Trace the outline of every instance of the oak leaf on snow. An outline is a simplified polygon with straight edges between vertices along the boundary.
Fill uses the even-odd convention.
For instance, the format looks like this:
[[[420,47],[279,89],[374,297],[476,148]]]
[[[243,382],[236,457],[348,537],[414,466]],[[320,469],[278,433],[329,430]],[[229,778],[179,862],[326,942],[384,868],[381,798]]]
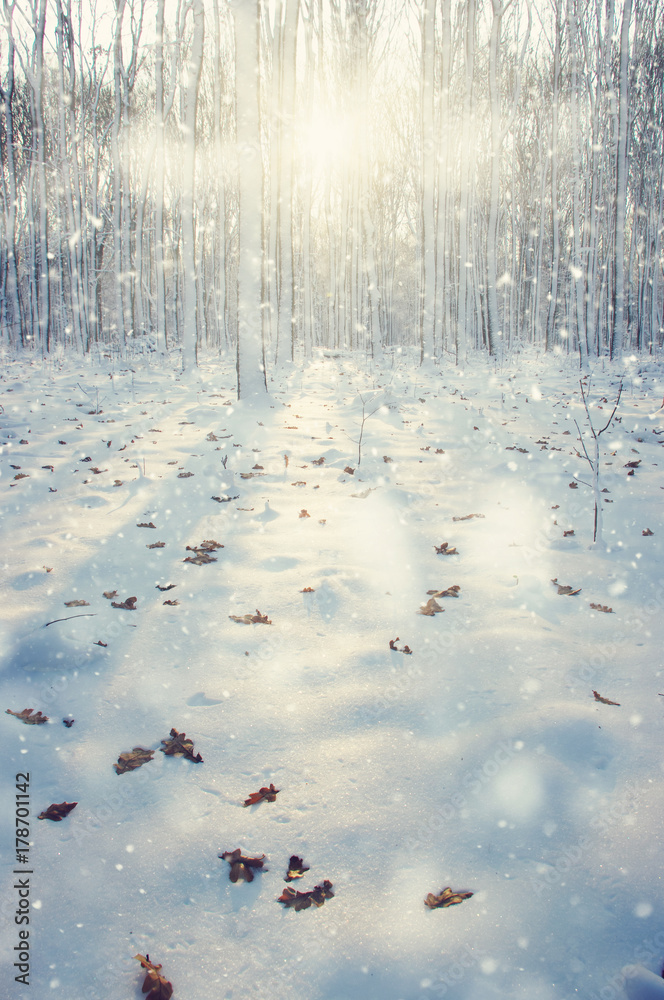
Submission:
[[[146,953],[145,957],[139,954],[133,957],[140,962],[143,969],[148,970],[142,985],[142,992],[147,994],[146,1000],[170,1000],[173,994],[173,986],[161,973],[162,965],[153,963],[150,959],[149,954]]]
[[[10,714],[18,718],[26,724],[41,724],[49,722],[49,717],[42,714],[40,710],[34,713],[32,708],[27,708],[19,712],[15,712],[9,709],[6,710],[6,714]]]
[[[192,740],[186,737],[185,732],[179,733],[173,727],[170,732],[170,738],[160,740],[164,746],[159,748],[165,755],[176,756],[183,756],[194,763],[203,762],[203,759],[200,753],[194,754],[194,745]]]
[[[444,908],[461,903],[465,899],[472,897],[473,892],[467,891],[453,891],[450,887],[446,887],[441,890],[439,896],[429,892],[424,901],[426,906],[432,909],[437,908]]]

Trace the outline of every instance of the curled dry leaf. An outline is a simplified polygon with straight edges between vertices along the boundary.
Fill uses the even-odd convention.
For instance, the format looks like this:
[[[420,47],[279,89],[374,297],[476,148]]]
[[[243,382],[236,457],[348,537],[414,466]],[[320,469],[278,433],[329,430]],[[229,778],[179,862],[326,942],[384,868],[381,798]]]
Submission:
[[[386,455],[384,455],[383,458],[384,463],[388,464],[393,462],[393,459],[390,457]]]
[[[147,994],[146,1000],[170,1000],[173,993],[173,986],[161,973],[162,965],[150,962],[149,953],[144,956],[139,954],[133,957],[140,962],[142,967],[148,971],[142,985],[142,992]]]
[[[137,599],[136,595],[128,598],[123,602],[111,602],[111,607],[119,609],[134,611],[136,610],[136,605]]]
[[[194,745],[192,740],[186,737],[185,732],[179,733],[173,727],[170,732],[170,738],[160,740],[164,746],[159,748],[165,755],[178,756],[183,756],[194,763],[203,762],[203,759],[200,753],[194,754]]]
[[[434,545],[437,554],[440,554],[448,556],[454,554],[458,554],[456,547],[450,547],[449,542],[444,542],[439,546]]]
[[[212,557],[211,553],[225,546],[212,539],[204,540],[197,546],[187,546],[185,550],[196,553],[191,557],[186,557],[183,561],[198,565],[201,565],[217,561],[216,557]]]
[[[349,466],[346,466],[343,471],[347,474],[350,475],[354,475],[355,469]]]
[[[5,714],[10,714],[19,719],[26,724],[43,724],[49,722],[49,717],[42,714],[42,712],[38,711],[33,714],[33,708],[27,708],[18,713],[11,710],[7,709]]]
[[[311,593],[315,592],[315,589],[311,587],[305,587],[299,592],[304,593]]]
[[[408,645],[406,645],[401,649],[398,648],[396,644],[399,640],[399,638],[397,635],[396,639],[389,641],[389,646],[391,650],[403,653],[407,655],[411,655],[412,651]]]
[[[574,529],[570,529],[568,530],[564,530],[563,533],[563,537],[568,537],[576,535]]]
[[[309,870],[309,867],[304,865],[302,858],[295,856],[291,856],[289,862],[287,875],[284,877],[284,881],[288,882],[302,878],[305,872]]]
[[[71,728],[75,722],[75,719],[71,718],[67,719],[66,718],[62,720],[63,724],[68,728]]]
[[[472,513],[467,515],[461,516],[453,516],[452,520],[455,522],[468,520],[471,519],[484,519],[485,515],[477,513]]]
[[[312,464],[315,465],[320,466],[324,464],[325,462],[325,458],[323,457],[318,458],[320,459],[314,460],[313,460]]]
[[[428,590],[427,594],[437,598],[449,597],[458,598],[461,589],[459,585],[453,585],[443,590]]]
[[[290,484],[293,486],[306,486],[306,481],[296,481]]]
[[[111,600],[112,600],[119,595],[118,594],[117,590],[112,590],[114,591],[107,591],[103,592],[104,599],[105,598]]]
[[[301,509],[301,510],[298,516],[300,518],[308,518],[311,516],[310,515],[306,509]]]
[[[574,596],[580,593],[582,588],[575,589],[568,585],[563,585],[559,584],[557,578],[550,580],[557,588],[558,595],[570,596]]]
[[[575,482],[570,482],[568,485],[570,489],[578,489],[578,484]]]
[[[181,472],[180,474],[179,472],[177,478],[189,478],[191,477],[195,474],[191,472]]]
[[[247,799],[243,802],[245,807],[257,804],[263,801],[271,802],[275,802],[279,790],[271,783],[269,787],[261,787],[258,792],[251,793]]]
[[[598,604],[594,603],[590,603],[590,607],[591,609],[606,613],[613,613],[613,609],[605,605]]]
[[[108,645],[108,644],[100,640],[97,640],[97,641],[93,643],[101,647],[105,647],[105,649]]]
[[[180,602],[177,600],[165,600],[162,605],[169,606],[178,606]]]
[[[162,592],[166,592],[170,590],[175,588],[177,585],[171,584],[163,586],[157,584],[155,589],[157,589]]]
[[[247,614],[240,616],[230,615],[229,618],[236,622],[244,624],[253,624],[257,623],[271,625],[272,623],[267,616],[262,614],[257,608],[255,615]]]
[[[54,821],[60,821],[65,817],[77,806],[78,802],[69,803],[63,802],[59,804],[51,804],[45,811],[38,815],[38,819],[42,820],[47,819]]]
[[[464,900],[472,897],[473,892],[467,891],[454,891],[449,887],[444,887],[437,896],[429,892],[424,901],[426,906],[432,909],[437,908],[445,908],[454,905],[459,904]]]
[[[654,533],[651,529],[647,528],[643,530],[642,531],[642,536],[649,537],[647,536],[652,536]]]
[[[225,503],[239,498],[239,495],[231,497],[231,496],[220,497],[216,496],[210,498],[220,503]]]
[[[298,911],[308,908],[313,904],[317,907],[324,905],[325,900],[333,898],[334,894],[332,890],[333,885],[327,878],[321,885],[317,885],[311,890],[303,892],[297,891],[288,886],[284,889],[282,894],[276,901],[281,902],[287,907],[292,908]]]
[[[147,543],[146,548],[151,549],[157,549],[164,548],[166,543],[162,541],[158,541],[152,544],[148,544]]]
[[[64,602],[65,607],[74,607],[89,606],[89,602],[84,600],[78,599],[73,601]]]
[[[254,877],[254,869],[262,870],[264,866],[265,855],[258,857],[250,857],[242,855],[240,848],[233,851],[223,853],[217,856],[229,862],[230,867],[229,876],[231,882],[236,883],[240,880],[252,882]]]
[[[145,522],[136,524],[138,525],[136,526],[140,528],[145,528],[156,529],[156,525],[151,521],[149,523],[145,523]]]
[[[431,597],[427,602],[418,609],[417,613],[423,615],[432,617],[437,613],[443,612],[444,610],[437,602],[435,598]]]
[[[118,774],[122,774],[139,768],[144,764],[153,760],[154,750],[136,746],[131,751],[121,753],[116,764],[112,765]]]
[[[593,693],[595,701],[608,705],[618,706],[619,708],[620,703],[613,701],[601,696],[596,690],[593,690]]]

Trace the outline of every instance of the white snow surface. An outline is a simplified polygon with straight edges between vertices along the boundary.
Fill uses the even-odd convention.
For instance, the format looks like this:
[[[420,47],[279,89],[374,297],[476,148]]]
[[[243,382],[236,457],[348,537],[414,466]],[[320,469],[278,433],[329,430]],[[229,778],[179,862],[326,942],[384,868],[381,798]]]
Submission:
[[[595,426],[608,419],[623,375],[619,420],[601,438],[605,547],[592,546],[592,495],[587,467],[574,419],[590,441],[573,359],[518,356],[510,369],[487,364],[426,370],[396,358],[376,372],[344,355],[278,370],[263,403],[236,403],[230,366],[207,364],[188,381],[166,366],[6,361],[0,383],[2,566],[0,661],[2,768],[2,996],[16,1000],[123,1000],[141,997],[140,953],[161,964],[178,1000],[435,1000],[614,998],[659,995],[623,967],[639,964],[659,978],[664,957],[661,842],[664,708],[662,523],[664,418],[662,369],[650,358],[597,364],[589,389]],[[30,987],[15,982],[15,774],[30,772]],[[277,902],[292,853],[311,869],[292,887],[305,891],[329,878],[335,896],[299,913]],[[252,883],[231,883],[222,852],[238,849],[267,859]],[[173,727],[191,738],[203,764],[157,752]],[[158,750],[141,769],[118,776],[112,764],[135,745]],[[447,886],[474,893],[460,905],[429,910],[423,899]],[[432,590],[461,587],[434,617],[416,614]],[[182,562],[206,538],[223,544],[206,566]],[[79,803],[61,823],[36,818],[50,803]],[[245,797],[273,782],[278,800],[244,808]],[[50,724],[27,726],[3,710],[47,713]],[[135,612],[113,608],[104,590],[138,598]],[[238,624],[228,617],[258,610],[273,624]],[[362,402],[367,418],[357,465]],[[581,593],[560,596],[552,579]],[[444,541],[458,554],[436,554]]]

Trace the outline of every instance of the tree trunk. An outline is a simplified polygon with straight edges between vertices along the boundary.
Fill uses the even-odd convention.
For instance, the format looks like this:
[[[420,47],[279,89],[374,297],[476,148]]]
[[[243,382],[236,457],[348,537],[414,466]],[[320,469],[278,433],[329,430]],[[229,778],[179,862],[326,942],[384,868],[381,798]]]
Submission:
[[[260,140],[259,81],[259,15],[258,0],[237,0],[232,8],[235,30],[236,116],[237,126],[239,212],[238,324],[237,345],[237,392],[240,399],[255,397],[266,392],[265,356],[263,339],[261,301],[262,279],[262,229],[263,181]]]
[[[196,140],[196,119],[200,78],[202,68],[205,27],[204,0],[193,0],[192,8],[194,24],[193,36],[188,69],[184,124],[185,140],[184,144],[183,167],[184,184],[181,201],[183,255],[183,304],[184,324],[182,332],[182,370],[189,370],[197,365],[200,321],[198,292],[197,288],[194,207],[195,202]]]

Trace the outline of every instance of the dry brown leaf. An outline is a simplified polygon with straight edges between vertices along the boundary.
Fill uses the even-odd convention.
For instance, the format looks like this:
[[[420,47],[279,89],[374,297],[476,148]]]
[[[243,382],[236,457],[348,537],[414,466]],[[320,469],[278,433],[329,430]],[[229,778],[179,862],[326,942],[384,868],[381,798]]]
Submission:
[[[147,994],[146,1000],[170,1000],[173,993],[173,986],[161,973],[162,965],[152,963],[147,953],[145,956],[139,954],[133,957],[140,962],[142,967],[148,971],[142,985],[142,992]]]
[[[151,549],[157,549],[164,548],[166,543],[162,541],[158,541],[152,544],[148,544],[147,543],[146,548]]]
[[[262,614],[257,608],[256,610],[256,614],[252,615],[248,613],[243,616],[238,616],[230,615],[229,618],[237,623],[248,624],[262,624],[271,625],[272,623],[267,616]]]
[[[471,519],[484,519],[485,515],[477,513],[472,513],[467,515],[461,516],[453,516],[452,520],[455,522],[468,520]]]
[[[64,602],[64,606],[69,607],[74,607],[89,606],[89,602],[84,600],[78,599],[73,601]]]
[[[312,464],[315,465],[320,466],[324,464],[325,463],[325,459],[326,458],[322,457],[316,460],[313,460]]]
[[[439,546],[434,545],[437,554],[441,554],[447,556],[455,554],[458,554],[456,547],[450,547],[449,542],[444,542]]]
[[[432,909],[437,908],[445,908],[450,906],[459,904],[464,900],[473,896],[473,892],[467,891],[454,891],[449,887],[444,887],[437,896],[429,892],[424,901],[426,906]]]
[[[654,535],[654,532],[648,528],[647,528],[643,530],[642,531],[642,536],[648,537]]]
[[[202,565],[217,561],[216,557],[211,555],[212,551],[225,547],[221,544],[212,539],[204,540],[197,546],[187,546],[186,551],[195,552],[194,556],[187,557],[182,561],[198,565]]]
[[[116,764],[112,765],[118,774],[122,774],[139,768],[144,764],[153,760],[154,750],[136,746],[131,751],[121,753]]]
[[[185,733],[178,733],[176,729],[172,728],[170,732],[170,738],[160,740],[164,746],[159,748],[165,755],[174,756],[183,756],[187,759],[195,763],[203,762],[202,756],[198,753],[194,755],[194,745],[192,740],[186,737]]]
[[[302,878],[305,872],[309,870],[309,867],[304,865],[302,858],[294,855],[290,857],[287,874],[284,878],[284,881],[288,882]]]
[[[613,701],[603,697],[595,690],[593,690],[593,694],[596,702],[600,702],[607,705],[611,705],[620,707],[620,703]]]
[[[428,590],[427,594],[437,598],[450,597],[455,598],[459,598],[460,589],[460,585],[453,585],[443,590]]]
[[[177,478],[189,478],[191,477],[195,474],[191,472],[181,472],[180,474],[179,472]]]
[[[103,592],[103,596],[107,599],[111,600],[116,597],[117,597],[118,594],[117,590],[112,590],[114,591],[109,591]]]
[[[60,821],[65,817],[77,806],[78,802],[69,803],[63,802],[59,804],[53,803],[43,812],[36,817],[41,820],[46,819],[54,821]]]
[[[332,891],[333,885],[327,878],[321,885],[317,885],[311,890],[303,892],[297,891],[288,886],[284,889],[282,894],[277,901],[284,903],[286,907],[292,908],[298,911],[308,908],[313,904],[318,908],[324,904],[326,899],[330,899],[334,897],[334,893]]]
[[[306,509],[301,509],[301,510],[298,516],[300,518],[308,518],[311,516],[310,515]]]
[[[241,879],[248,882],[252,882],[254,877],[254,869],[262,870],[264,865],[265,855],[258,857],[250,857],[242,855],[240,848],[230,852],[224,852],[217,856],[228,861],[230,865],[229,878],[234,883]]]
[[[258,792],[251,793],[247,799],[243,802],[245,807],[257,804],[263,801],[272,802],[276,801],[276,797],[279,792],[272,783],[267,787],[261,787]]]
[[[613,609],[605,605],[598,604],[594,603],[590,603],[590,607],[591,609],[606,613],[613,613]]]
[[[49,717],[42,714],[42,712],[38,711],[33,714],[33,708],[27,708],[18,713],[11,710],[7,709],[5,714],[10,714],[16,717],[26,724],[43,724],[49,722]]]
[[[136,526],[140,528],[145,528],[156,529],[156,525],[154,525],[154,523],[150,521],[149,523],[145,523],[145,522],[136,524],[138,525]]]
[[[421,606],[417,613],[423,615],[432,617],[437,613],[443,612],[444,610],[432,596],[426,604]]]
[[[559,584],[557,578],[550,580],[557,588],[558,595],[570,596],[574,596],[581,592],[581,588],[575,589],[568,585],[563,585]]]
[[[401,649],[398,648],[396,644],[399,640],[398,636],[393,640],[389,640],[389,648],[394,651],[403,653],[407,655],[412,655],[412,651],[408,645],[406,645]]]
[[[111,607],[126,610],[133,611],[137,610],[136,608],[137,596],[128,597],[124,602],[111,602]]]

